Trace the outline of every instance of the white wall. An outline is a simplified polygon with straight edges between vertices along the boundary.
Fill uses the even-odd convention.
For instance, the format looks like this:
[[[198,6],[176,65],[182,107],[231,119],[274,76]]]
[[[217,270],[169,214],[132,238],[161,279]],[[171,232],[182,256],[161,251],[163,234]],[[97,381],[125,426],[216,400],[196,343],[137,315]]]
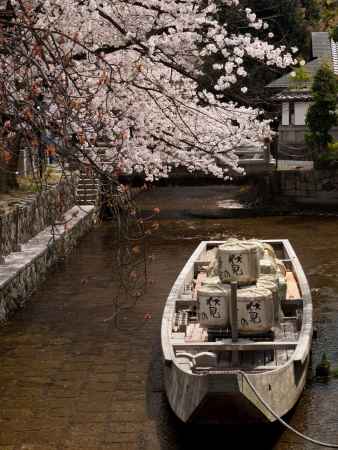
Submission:
[[[289,120],[289,103],[285,102],[283,102],[282,105],[282,124],[283,126],[287,126],[290,125]]]
[[[295,102],[295,120],[294,125],[305,125],[305,121],[306,115],[310,105],[310,102]]]

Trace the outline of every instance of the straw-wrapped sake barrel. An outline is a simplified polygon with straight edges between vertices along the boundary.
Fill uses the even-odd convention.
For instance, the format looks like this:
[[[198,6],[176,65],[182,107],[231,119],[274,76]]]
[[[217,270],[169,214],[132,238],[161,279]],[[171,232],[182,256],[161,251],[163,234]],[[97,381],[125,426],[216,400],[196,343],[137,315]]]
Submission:
[[[267,289],[271,291],[272,292],[274,292],[278,290],[278,280],[276,276],[277,275],[261,275],[257,280],[257,287],[259,287]]]
[[[255,241],[241,241],[233,239],[230,239],[223,244],[219,246],[217,256],[217,263],[218,275],[223,283],[229,283],[233,281],[237,281],[239,285],[246,285],[255,283],[259,274],[259,261],[261,254],[261,248],[259,242]]]
[[[279,298],[278,293],[279,286],[278,281],[278,279],[276,275],[262,275],[258,278],[257,283],[257,287],[267,289],[272,292],[273,298],[273,310],[274,320],[279,322],[281,315],[281,307]]]
[[[218,327],[225,328],[229,327],[230,322],[229,317],[230,287],[226,286],[221,288],[214,285],[205,285],[197,290],[198,307],[200,322],[200,326],[206,328]]]
[[[276,257],[275,251],[274,251],[273,247],[269,244],[256,239],[252,239],[245,241],[251,243],[252,243],[258,246],[259,250],[259,257],[260,259],[264,257],[264,254],[268,254],[274,258]]]
[[[270,331],[273,325],[273,299],[271,290],[262,287],[252,286],[253,287],[242,288],[237,291],[238,328],[241,334],[255,334],[264,333]]]
[[[219,276],[207,276],[206,278],[202,280],[201,284],[203,285],[201,286],[212,285],[220,285],[221,283]]]

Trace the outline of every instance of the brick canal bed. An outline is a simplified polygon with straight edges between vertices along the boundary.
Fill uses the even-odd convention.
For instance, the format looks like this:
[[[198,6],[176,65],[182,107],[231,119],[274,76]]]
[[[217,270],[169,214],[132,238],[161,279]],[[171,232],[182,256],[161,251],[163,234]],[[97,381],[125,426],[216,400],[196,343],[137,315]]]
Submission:
[[[150,249],[156,258],[151,267],[152,282],[147,293],[136,306],[120,316],[118,329],[114,325],[114,321],[105,321],[115,313],[112,303],[115,290],[112,277],[114,245],[111,240],[110,224],[105,224],[88,234],[63,266],[56,266],[39,291],[9,322],[0,328],[0,450],[181,450],[219,448],[226,450],[254,448],[282,450],[313,449],[290,433],[285,433],[278,426],[246,428],[205,427],[181,424],[171,412],[164,393],[161,374],[160,325],[162,310],[168,292],[179,271],[199,240],[205,238],[224,238],[230,235],[263,238],[287,237],[291,239],[308,275],[311,287],[320,291],[314,298],[315,318],[318,322],[319,338],[314,345],[313,360],[314,366],[325,349],[334,364],[337,348],[336,322],[338,318],[338,281],[332,274],[336,273],[338,246],[336,236],[337,220],[324,218],[260,218],[256,219],[215,221],[163,221]],[[338,441],[337,419],[337,398],[338,383],[333,380],[327,384],[312,382],[305,391],[291,419],[292,426],[318,439],[334,442]]]
[[[71,450],[117,450],[147,448],[157,448],[150,443],[156,434],[156,419],[163,400],[160,372],[159,348],[156,338],[159,334],[161,314],[164,299],[179,267],[183,264],[190,251],[189,247],[178,256],[174,247],[169,245],[166,257],[175,258],[178,264],[169,268],[162,257],[156,262],[154,276],[158,279],[158,271],[165,271],[168,281],[162,284],[156,283],[152,287],[153,294],[143,299],[129,314],[120,316],[122,331],[116,329],[111,321],[105,321],[114,311],[112,304],[113,290],[110,228],[106,228],[90,233],[63,267],[56,267],[40,290],[14,318],[0,329],[0,355],[1,359],[0,382],[0,450]],[[149,382],[154,360],[157,372],[150,388]]]

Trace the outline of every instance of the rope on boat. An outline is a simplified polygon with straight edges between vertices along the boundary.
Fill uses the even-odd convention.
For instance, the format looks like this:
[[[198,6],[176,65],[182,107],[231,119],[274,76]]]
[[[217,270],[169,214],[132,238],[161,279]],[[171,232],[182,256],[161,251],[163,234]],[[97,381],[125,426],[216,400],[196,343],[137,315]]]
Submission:
[[[303,434],[285,422],[282,418],[278,416],[262,397],[251,382],[248,376],[243,371],[239,371],[245,379],[250,387],[257,397],[271,414],[284,426],[292,432],[301,438],[307,441],[320,446],[325,447],[334,448],[338,448],[338,444],[332,444],[323,442],[312,438]]]

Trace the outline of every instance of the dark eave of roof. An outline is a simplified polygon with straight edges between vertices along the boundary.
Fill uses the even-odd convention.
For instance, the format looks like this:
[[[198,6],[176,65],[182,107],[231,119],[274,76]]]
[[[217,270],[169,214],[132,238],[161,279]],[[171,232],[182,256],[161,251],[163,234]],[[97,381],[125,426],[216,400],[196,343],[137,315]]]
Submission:
[[[312,101],[312,96],[309,90],[298,90],[300,91],[292,90],[287,90],[279,93],[272,97],[272,100],[278,102],[284,102],[293,101],[304,102],[308,102]]]

